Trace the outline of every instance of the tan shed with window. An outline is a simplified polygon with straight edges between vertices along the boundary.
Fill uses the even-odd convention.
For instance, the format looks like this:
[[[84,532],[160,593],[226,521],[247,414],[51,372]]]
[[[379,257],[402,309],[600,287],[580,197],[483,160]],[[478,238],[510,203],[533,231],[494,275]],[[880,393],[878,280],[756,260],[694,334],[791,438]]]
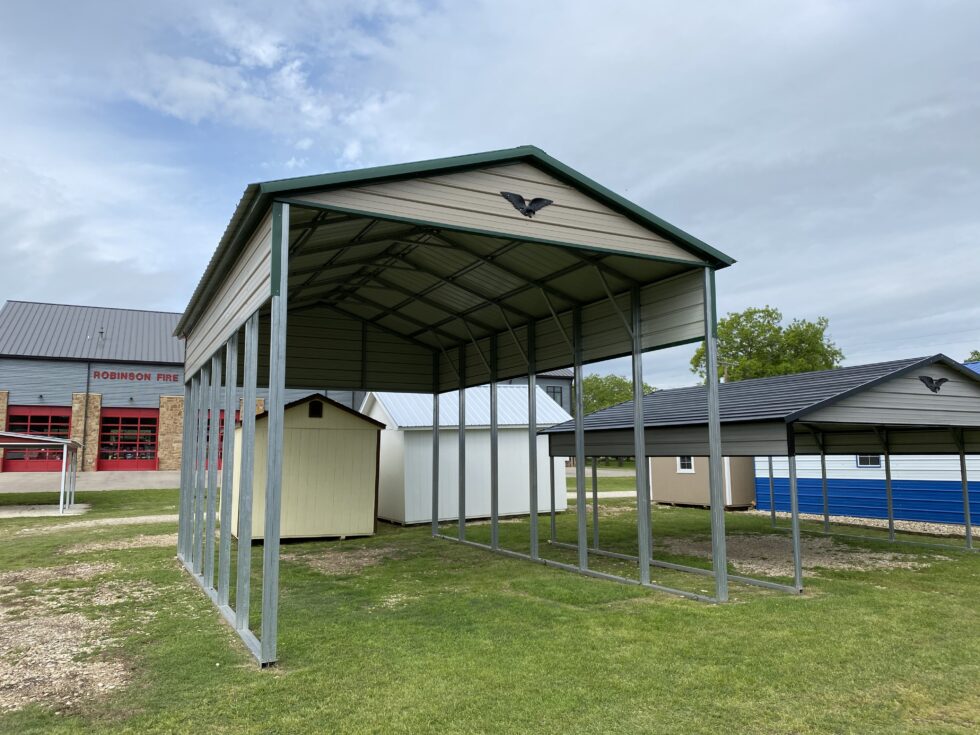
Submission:
[[[285,406],[284,419],[281,518],[281,538],[339,537],[372,535],[376,529],[379,450],[379,436],[384,424],[318,394],[314,394]],[[263,539],[268,427],[267,414],[256,416],[252,528],[252,539]],[[233,481],[232,534],[237,537],[240,467],[236,461]],[[235,457],[241,457],[241,426],[235,432]]]
[[[653,501],[659,503],[708,507],[710,502],[708,457],[688,456],[650,458],[650,477]],[[725,457],[723,466],[724,472],[724,495],[726,508],[747,508],[755,503],[755,480],[754,459],[750,457]]]

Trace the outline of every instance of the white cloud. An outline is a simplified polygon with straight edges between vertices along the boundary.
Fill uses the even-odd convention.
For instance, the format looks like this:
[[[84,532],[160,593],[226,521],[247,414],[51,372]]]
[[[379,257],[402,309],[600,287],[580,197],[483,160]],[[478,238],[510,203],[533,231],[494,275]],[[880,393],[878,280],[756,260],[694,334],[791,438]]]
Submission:
[[[6,92],[2,132],[8,151],[23,148],[30,171],[48,174],[100,257],[124,258],[126,237],[112,238],[110,229],[155,246],[154,229],[167,216],[183,219],[181,198],[155,182],[172,180],[160,162],[184,160],[195,197],[211,199],[211,231],[221,231],[245,178],[428,158],[532,142],[740,260],[718,276],[722,311],[771,302],[790,316],[829,315],[835,338],[855,360],[980,346],[976,300],[980,150],[975,132],[980,126],[980,47],[974,41],[980,10],[974,3],[873,2],[858,4],[814,0],[790,5],[758,1],[704,7],[662,2],[622,3],[615,13],[596,3],[530,4],[513,2],[433,3],[337,1],[284,6],[273,13],[260,2],[160,6],[100,5],[92,11],[65,4],[56,28],[45,22],[49,14],[24,6],[0,34],[0,80]],[[135,101],[163,137],[162,142],[105,126],[100,111]],[[652,382],[663,386],[689,380],[682,350],[651,356]],[[111,207],[116,188],[128,217],[101,220],[81,204],[91,189],[100,193],[99,208]],[[64,122],[50,132],[60,145],[46,152],[34,114]],[[44,222],[21,215],[22,237],[48,231]],[[72,148],[88,125],[99,131],[89,150]],[[126,168],[108,166],[122,137]],[[215,238],[196,243],[209,253]],[[31,159],[41,148],[45,165]]]

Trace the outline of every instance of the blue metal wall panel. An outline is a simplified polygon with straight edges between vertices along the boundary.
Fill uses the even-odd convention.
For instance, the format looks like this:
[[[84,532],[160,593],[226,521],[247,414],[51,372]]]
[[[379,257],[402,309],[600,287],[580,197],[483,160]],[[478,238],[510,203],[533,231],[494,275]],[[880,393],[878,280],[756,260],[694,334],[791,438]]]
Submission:
[[[892,480],[894,516],[900,520],[963,524],[964,520],[961,483],[957,482],[938,481]],[[887,518],[885,483],[879,480],[831,479],[828,483],[829,514],[873,518]],[[801,478],[798,482],[800,513],[823,514],[821,482],[820,478]],[[777,511],[790,512],[788,478],[775,477],[775,503]],[[756,508],[766,511],[770,510],[768,477],[756,477]],[[971,520],[976,524],[980,521],[980,481],[969,483]]]

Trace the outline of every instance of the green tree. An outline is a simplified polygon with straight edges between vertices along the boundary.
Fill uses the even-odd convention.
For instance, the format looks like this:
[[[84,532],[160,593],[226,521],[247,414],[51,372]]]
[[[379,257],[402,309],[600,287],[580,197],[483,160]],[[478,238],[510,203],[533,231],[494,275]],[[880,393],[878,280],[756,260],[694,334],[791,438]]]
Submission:
[[[811,321],[796,318],[786,326],[782,326],[783,314],[777,309],[767,306],[763,308],[750,308],[738,313],[730,313],[718,322],[719,375],[731,381],[829,369],[839,366],[844,356],[827,335],[829,322],[824,316]],[[702,342],[691,361],[692,371],[705,378],[706,372],[704,344]]]
[[[963,362],[980,362],[980,350],[973,350],[970,354]]]
[[[628,378],[617,375],[599,375],[591,374],[584,377],[583,382],[584,405],[585,413],[588,414],[632,399],[633,382]],[[644,394],[653,392],[654,388],[645,383],[643,387]]]

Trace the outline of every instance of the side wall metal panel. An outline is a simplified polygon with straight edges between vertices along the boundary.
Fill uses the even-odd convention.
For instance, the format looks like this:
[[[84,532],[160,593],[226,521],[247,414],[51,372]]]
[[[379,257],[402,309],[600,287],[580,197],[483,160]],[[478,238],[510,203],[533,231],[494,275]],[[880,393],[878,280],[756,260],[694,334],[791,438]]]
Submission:
[[[9,391],[9,405],[33,405],[72,406],[72,392],[84,392],[86,379],[86,364],[82,362],[73,362],[17,359],[0,359],[0,390]]]
[[[370,325],[363,329],[360,321],[340,315],[331,309],[311,309],[290,314],[287,330],[286,363],[286,384],[289,388],[302,389],[312,386],[319,390],[326,386],[333,390],[377,390],[427,392],[431,390],[432,350]],[[268,383],[268,351],[260,347],[258,365],[258,380],[261,385]],[[269,319],[265,317],[260,319],[260,345],[269,344]],[[367,370],[362,364],[366,356]]]
[[[725,456],[735,457],[785,454],[786,448],[785,424],[781,422],[743,424],[722,424],[722,451]],[[673,457],[681,455],[708,456],[708,436],[707,427],[668,427],[646,429],[646,446],[647,456],[660,456]],[[634,456],[633,434],[631,430],[587,431],[585,437],[586,452],[587,456]],[[573,449],[574,435],[569,432],[561,434],[550,434],[550,451],[553,456],[568,456]]]
[[[188,373],[193,374],[228,339],[233,331],[241,326],[271,295],[271,212],[263,218],[252,237],[245,245],[235,264],[223,280],[187,338],[185,346],[185,365]]]

